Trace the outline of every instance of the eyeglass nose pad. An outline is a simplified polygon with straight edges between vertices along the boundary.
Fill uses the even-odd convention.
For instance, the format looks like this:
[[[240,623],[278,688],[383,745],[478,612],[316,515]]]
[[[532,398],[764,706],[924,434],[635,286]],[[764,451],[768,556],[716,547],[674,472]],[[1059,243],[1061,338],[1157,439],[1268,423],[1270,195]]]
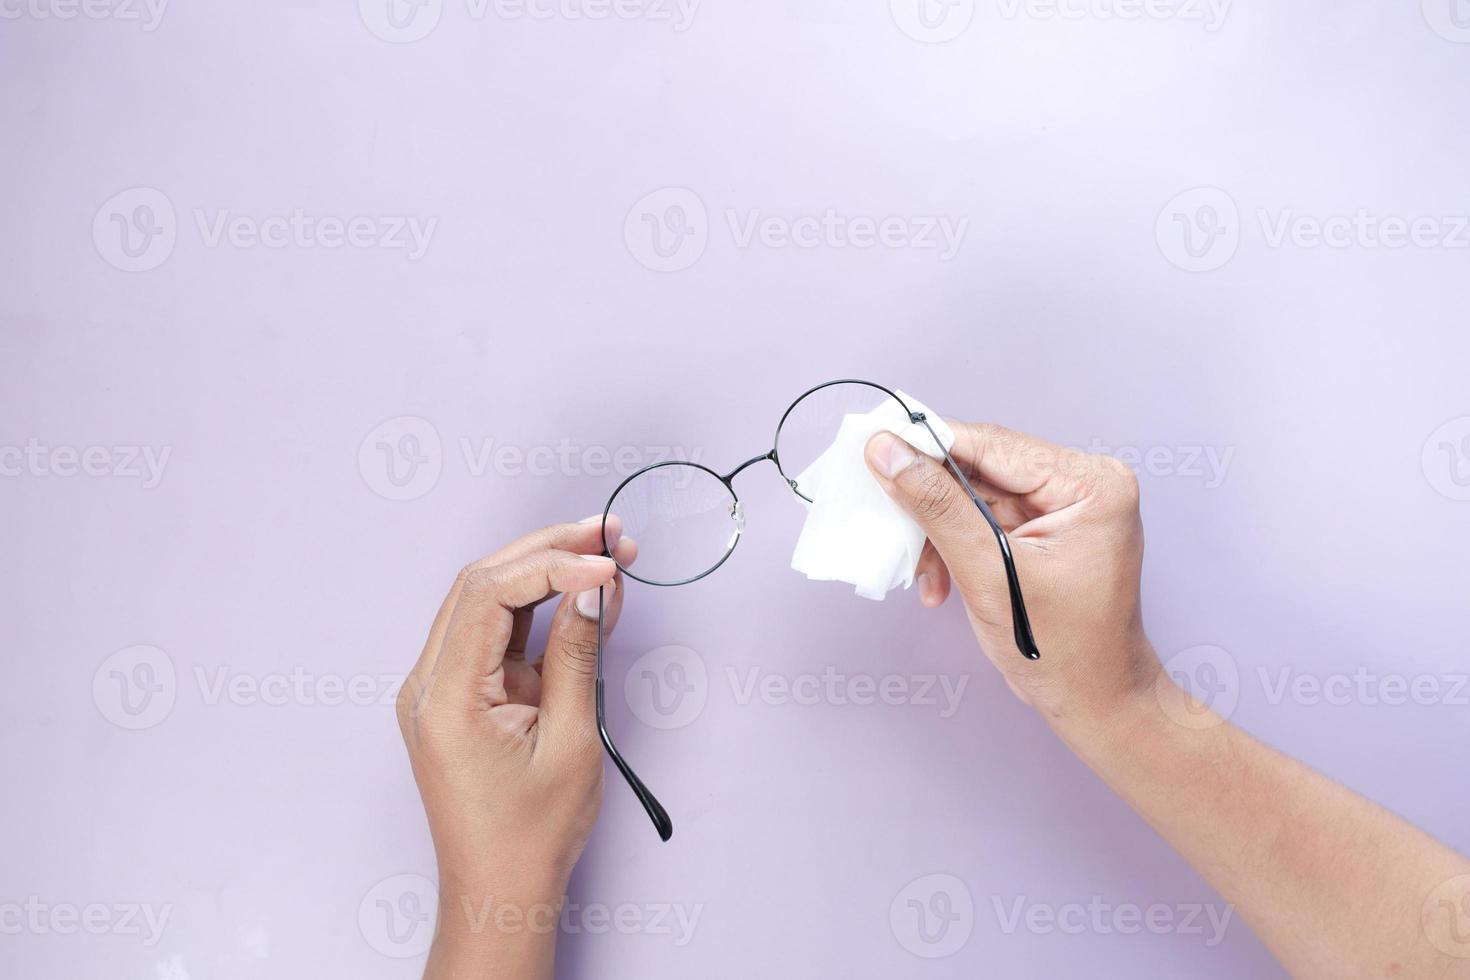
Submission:
[[[732,535],[726,549],[733,547],[736,541],[745,529],[746,521],[741,502],[737,500],[730,505],[729,514],[735,525]]]

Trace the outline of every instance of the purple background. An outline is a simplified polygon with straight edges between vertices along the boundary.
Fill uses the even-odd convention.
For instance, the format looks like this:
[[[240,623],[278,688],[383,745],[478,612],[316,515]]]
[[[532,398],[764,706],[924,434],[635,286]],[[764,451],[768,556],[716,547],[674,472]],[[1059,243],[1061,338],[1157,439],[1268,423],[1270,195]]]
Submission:
[[[0,196],[0,450],[103,447],[98,476],[70,474],[65,455],[2,464],[5,650],[1,903],[170,907],[162,939],[10,928],[0,938],[0,973],[21,978],[413,977],[415,930],[390,932],[377,901],[435,866],[390,706],[320,703],[334,682],[392,695],[457,567],[530,528],[598,511],[617,480],[602,452],[646,462],[669,445],[730,465],[768,447],[778,413],[804,386],[846,375],[901,385],[949,416],[997,421],[1066,443],[1157,450],[1144,485],[1148,630],[1163,657],[1203,645],[1235,722],[1466,849],[1464,658],[1467,390],[1465,172],[1470,51],[1444,3],[1235,3],[1215,31],[1187,18],[1055,18],[999,0],[959,1],[927,36],[908,2],[702,3],[687,26],[653,17],[530,16],[446,0],[422,40],[396,43],[376,4],[170,5],[154,30],[120,16],[56,18],[64,0],[37,0],[0,26],[4,189]],[[1220,898],[1013,698],[975,648],[957,604],[926,614],[911,594],[872,604],[787,569],[801,511],[770,469],[742,476],[747,542],[715,577],[676,592],[635,586],[609,661],[612,727],[677,824],[664,846],[615,774],[571,899],[635,917],[627,933],[576,931],[560,943],[565,977],[1275,976],[1280,969],[1238,918],[1216,946],[1185,930],[1004,928],[1013,906],[1220,904]],[[828,211],[843,220],[968,218],[960,248],[741,245],[727,212],[787,219]],[[952,718],[925,704],[740,703],[737,677],[818,674],[830,666],[848,676],[969,679]],[[219,211],[257,223],[299,209],[311,217],[436,220],[427,250],[210,242]],[[706,669],[704,711],[671,731],[646,725],[622,690],[638,656],[673,644]],[[910,881],[951,874],[974,901],[973,932],[942,959],[904,926]],[[1430,220],[1422,245],[1272,243],[1275,221],[1358,213]],[[1437,682],[1441,696],[1398,706],[1356,689],[1336,703],[1273,693],[1284,670],[1321,681],[1357,671]],[[113,655],[150,645],[163,715],[139,731],[121,726]],[[399,501],[378,448],[423,427],[424,482]],[[679,226],[677,187],[696,233],[660,272],[643,214]],[[129,272],[113,216],[162,229]],[[157,486],[129,474],[128,446],[171,452]],[[300,669],[309,691],[266,704],[248,686]],[[700,916],[686,944],[651,921],[668,908]],[[1218,480],[1186,464],[1202,449],[1233,456]],[[474,464],[486,441],[541,461]],[[1191,260],[1176,215],[1212,248]]]

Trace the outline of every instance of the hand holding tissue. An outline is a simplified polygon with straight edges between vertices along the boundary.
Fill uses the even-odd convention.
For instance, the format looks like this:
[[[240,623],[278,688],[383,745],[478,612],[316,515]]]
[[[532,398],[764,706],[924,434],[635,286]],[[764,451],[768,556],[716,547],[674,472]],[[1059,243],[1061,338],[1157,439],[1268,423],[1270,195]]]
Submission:
[[[944,456],[934,438],[937,434],[946,452],[954,443],[954,431],[925,406],[900,390],[897,397],[914,412],[924,413],[933,433],[922,423],[912,422],[900,402],[888,397],[870,413],[845,415],[832,445],[795,479],[800,493],[812,501],[792,558],[792,568],[813,580],[852,583],[858,596],[881,601],[891,589],[911,587],[926,536],[920,526],[889,498],[865,464],[864,451],[869,438],[881,431],[892,431],[918,450],[938,460]]]

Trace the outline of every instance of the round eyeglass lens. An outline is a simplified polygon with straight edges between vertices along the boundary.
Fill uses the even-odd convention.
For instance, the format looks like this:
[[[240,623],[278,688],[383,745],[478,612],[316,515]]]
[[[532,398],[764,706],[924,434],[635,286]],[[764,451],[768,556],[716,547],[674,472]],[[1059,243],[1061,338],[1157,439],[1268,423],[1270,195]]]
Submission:
[[[696,579],[719,565],[734,548],[744,527],[744,515],[733,492],[716,475],[702,467],[680,462],[656,466],[633,476],[617,490],[608,510],[622,519],[624,536],[632,538],[638,549],[632,568],[622,570],[635,579],[655,585],[677,585]]]
[[[807,502],[813,501],[820,490],[823,471],[838,454],[851,454],[860,461],[867,437],[873,430],[871,423],[859,417],[879,412],[884,428],[900,428],[909,423],[908,411],[901,401],[881,388],[863,382],[836,382],[809,392],[790,408],[780,424],[776,439],[777,461],[783,476],[794,491]]]

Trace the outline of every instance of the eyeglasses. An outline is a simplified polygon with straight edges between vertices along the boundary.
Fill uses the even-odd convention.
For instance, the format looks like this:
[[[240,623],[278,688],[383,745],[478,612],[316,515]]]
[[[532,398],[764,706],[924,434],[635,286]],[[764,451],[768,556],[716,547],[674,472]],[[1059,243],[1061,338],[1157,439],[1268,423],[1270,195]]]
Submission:
[[[745,515],[733,485],[734,478],[751,466],[770,460],[796,496],[809,503],[820,493],[819,467],[813,466],[834,441],[847,414],[865,414],[886,406],[900,410],[902,417],[928,431],[937,450],[994,533],[1005,569],[1011,604],[1015,642],[1026,659],[1039,660],[1007,536],[986,502],[977,494],[923,412],[912,411],[895,392],[872,382],[848,379],[828,382],[802,393],[780,417],[772,450],[744,461],[724,476],[695,461],[669,461],[653,464],[630,475],[615,489],[603,513],[604,554],[614,555],[606,540],[607,517],[615,512],[622,520],[624,533],[636,541],[638,571],[617,563],[626,577],[654,586],[679,586],[702,579],[720,567],[733,552],[745,528]],[[670,840],[674,828],[668,814],[620,754],[607,731],[604,696],[604,597],[600,588],[596,672],[596,707],[599,736],[608,754],[652,820],[662,840]]]

